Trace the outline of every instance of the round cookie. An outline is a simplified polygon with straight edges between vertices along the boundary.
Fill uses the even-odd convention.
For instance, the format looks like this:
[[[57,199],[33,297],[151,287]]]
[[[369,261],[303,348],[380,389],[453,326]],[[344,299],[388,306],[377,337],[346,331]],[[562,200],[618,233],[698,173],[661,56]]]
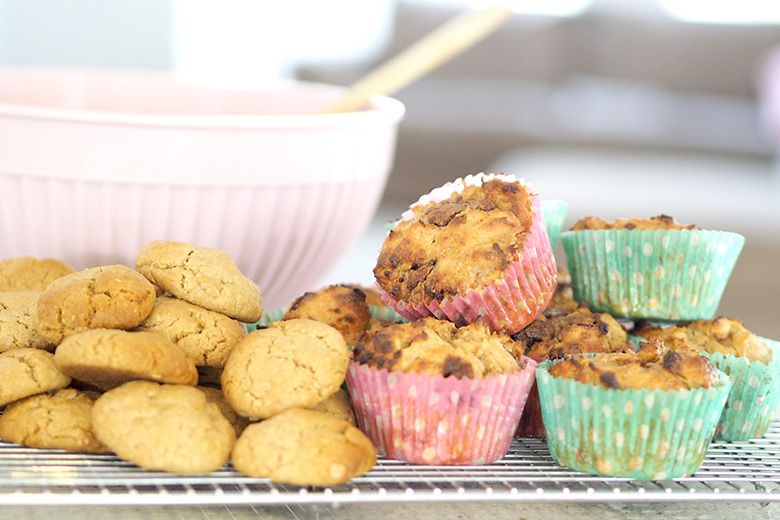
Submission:
[[[219,470],[228,460],[235,440],[234,428],[214,403],[208,400],[205,393],[194,387],[182,385],[159,384],[151,381],[132,381],[107,392],[97,399],[92,410],[93,428],[98,438],[120,458],[150,470],[184,473],[201,473]]]
[[[104,453],[110,450],[97,439],[92,429],[91,412],[93,404],[99,394],[92,392],[82,392],[72,388],[65,388],[55,392],[36,395],[9,405],[0,417],[0,437],[5,441],[33,448],[58,449],[74,452]]]
[[[155,287],[139,273],[128,267],[121,265],[111,265],[92,268],[70,274],[55,280],[41,294],[38,304],[38,331],[42,337],[55,344],[59,344],[67,336],[90,329],[102,328],[131,329],[139,325],[150,313],[156,297]]]
[[[53,354],[44,350],[33,348],[17,348],[0,353],[0,407],[23,398],[42,393],[67,387],[71,383],[71,378],[56,367]]]
[[[264,421],[249,425],[235,443],[232,458],[233,466],[240,472],[251,477],[266,478],[276,482],[302,486],[327,486],[341,484],[370,470],[376,462],[376,448],[364,433],[347,422],[326,413],[298,408],[292,408]]]
[[[129,381],[139,379],[187,385],[196,385],[198,378],[198,373],[193,361],[181,348],[160,334],[141,331],[134,332],[115,329],[93,329],[67,337],[56,349],[54,358],[58,368],[75,379],[102,389],[110,389]]]
[[[267,328],[254,330],[234,348],[223,370],[221,381],[223,391],[227,400],[240,415],[256,419],[268,418],[288,408],[299,406],[309,409],[337,391],[345,379],[350,356],[348,348],[342,335],[334,328],[321,322],[305,319],[294,319],[276,322]]]
[[[75,271],[71,266],[59,260],[47,258],[39,259],[32,257],[18,257],[0,261],[0,292],[31,291],[42,291],[53,281]]]
[[[330,414],[346,421],[354,426],[358,426],[351,400],[347,392],[341,388],[333,394],[310,409]]]
[[[16,348],[33,347],[31,348],[53,349],[53,345],[42,337],[37,330],[37,305],[41,291],[21,291],[17,292],[0,292],[0,352]]]
[[[205,393],[208,401],[216,404],[221,412],[234,428],[237,438],[249,423],[248,419],[239,415],[226,400],[221,389],[210,386],[197,386],[197,388]]]
[[[196,246],[182,242],[157,240],[149,243],[137,253],[135,261],[136,269],[150,281],[176,297],[194,304],[223,314],[246,323],[258,321],[263,314],[262,299],[258,285],[243,275],[228,254],[218,249]]]
[[[171,340],[184,350],[194,361],[196,366],[223,367],[229,354],[238,342],[248,334],[246,326],[240,322],[225,315],[179,299],[167,296],[161,296],[156,299],[151,314],[135,329],[159,333]]]

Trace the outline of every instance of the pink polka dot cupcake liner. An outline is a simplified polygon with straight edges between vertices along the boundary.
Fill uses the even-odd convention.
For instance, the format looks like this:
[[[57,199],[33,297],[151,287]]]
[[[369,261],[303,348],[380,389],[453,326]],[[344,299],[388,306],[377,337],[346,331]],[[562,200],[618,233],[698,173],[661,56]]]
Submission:
[[[611,229],[566,231],[560,235],[567,259],[574,298],[597,312],[607,312],[617,317],[671,321],[709,319],[715,315],[723,293],[745,241],[742,235],[725,231],[699,230],[620,230]]]
[[[459,326],[480,321],[493,331],[517,332],[537,317],[547,305],[551,299],[557,284],[557,268],[538,194],[531,186],[526,184],[526,188],[530,192],[534,216],[519,260],[510,263],[500,278],[484,285],[470,289],[464,294],[439,301],[422,302],[417,304],[396,300],[380,288],[379,293],[383,300],[400,314],[411,321],[428,316],[449,320]],[[448,183],[424,196],[410,207],[441,201],[471,185],[479,185],[486,181],[497,178],[510,182],[518,180],[513,176],[494,174],[478,174]],[[414,214],[412,208],[403,214],[402,220],[413,218]]]
[[[524,357],[525,369],[509,374],[499,374],[480,379],[447,377],[413,373],[393,372],[352,362],[347,373],[347,386],[352,397],[358,425],[377,447],[379,454],[392,459],[428,465],[480,465],[492,463],[504,457],[508,450],[535,376],[536,361]]]
[[[675,390],[613,389],[550,375],[549,371],[552,361],[541,362],[537,369],[537,381],[548,446],[553,457],[559,464],[586,473],[646,480],[665,480],[693,475],[701,465],[712,440],[731,386],[731,381],[725,373],[719,372],[720,384],[707,388]]]
[[[733,384],[724,409],[716,427],[715,440],[740,441],[761,437],[767,432],[780,400],[780,342],[763,338],[759,338],[772,349],[773,359],[767,364],[760,361],[749,362],[746,358],[718,353],[711,354],[704,352],[700,353],[709,358],[716,367],[729,375]]]

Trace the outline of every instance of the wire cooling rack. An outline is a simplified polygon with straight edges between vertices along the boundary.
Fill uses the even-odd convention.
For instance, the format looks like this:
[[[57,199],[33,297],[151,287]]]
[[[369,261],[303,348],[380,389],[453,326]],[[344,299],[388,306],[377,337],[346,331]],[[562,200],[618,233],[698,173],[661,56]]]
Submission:
[[[573,471],[555,464],[545,442],[535,439],[514,439],[506,457],[491,465],[450,467],[417,465],[383,459],[368,473],[343,485],[325,488],[309,488],[275,484],[267,480],[243,477],[228,464],[219,471],[201,475],[185,475],[146,471],[111,455],[85,455],[49,450],[30,449],[0,442],[0,505],[231,505],[330,504],[384,502],[459,502],[464,501],[575,502],[753,501],[762,503],[780,502],[780,421],[775,421],[765,438],[742,442],[713,442],[701,469],[692,477],[663,481],[646,481],[598,477]]]

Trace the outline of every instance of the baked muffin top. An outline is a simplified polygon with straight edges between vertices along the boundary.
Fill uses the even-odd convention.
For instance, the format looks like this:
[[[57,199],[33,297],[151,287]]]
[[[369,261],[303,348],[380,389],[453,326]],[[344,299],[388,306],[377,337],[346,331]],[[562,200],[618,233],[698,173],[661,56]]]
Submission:
[[[355,345],[370,324],[372,316],[369,305],[366,300],[366,294],[359,288],[347,285],[333,284],[314,291],[307,292],[296,299],[285,313],[282,320],[307,318],[330,325],[341,333],[348,345]]]
[[[651,229],[662,229],[666,230],[675,229],[700,229],[696,226],[692,224],[688,225],[677,223],[673,217],[666,215],[659,215],[648,219],[636,218],[623,218],[617,219],[611,222],[602,219],[589,216],[579,220],[572,226],[571,230],[588,230],[611,229],[625,229],[629,230],[634,229],[644,230]]]
[[[542,315],[516,334],[512,335],[517,347],[516,354],[523,354],[539,361],[547,357],[569,354],[605,352],[613,352],[628,349],[627,333],[614,317],[606,313],[593,313],[585,307],[579,307],[573,312],[555,315],[549,317]]]
[[[519,258],[534,215],[531,195],[520,181],[507,182],[501,179],[491,179],[478,186],[468,186],[443,201],[419,205],[412,208],[413,216],[399,222],[389,233],[382,246],[374,271],[377,284],[395,299],[415,304],[448,299],[498,278],[508,266]]]
[[[574,356],[551,366],[549,371],[552,376],[557,377],[571,378],[581,382],[602,386],[606,388],[621,389],[674,390],[698,388],[709,388],[717,384],[719,380],[717,371],[707,358],[684,346],[674,350],[653,338],[645,342],[641,342],[639,352],[599,353],[592,357]]]
[[[705,351],[712,354],[718,352],[727,355],[733,355],[747,358],[750,362],[759,361],[768,364],[772,359],[772,350],[738,320],[724,317],[718,317],[710,320],[700,320],[665,328],[653,327],[646,324],[635,331],[636,335],[647,338],[655,338],[662,341],[671,348],[676,348],[680,345],[687,345],[700,352]]]
[[[498,373],[508,373],[520,370],[521,366],[517,359],[505,346],[500,333],[491,333],[488,328],[480,323],[473,323],[459,328],[449,321],[428,317],[409,323],[399,323],[383,328],[370,341],[358,343],[353,352],[353,359],[359,363],[390,371],[411,372],[445,376],[479,378]]]

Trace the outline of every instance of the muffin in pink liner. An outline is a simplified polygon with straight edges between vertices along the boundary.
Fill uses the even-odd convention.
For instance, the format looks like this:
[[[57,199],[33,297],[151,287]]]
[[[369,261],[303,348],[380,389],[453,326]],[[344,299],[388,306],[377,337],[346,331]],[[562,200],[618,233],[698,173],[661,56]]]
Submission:
[[[460,325],[476,322],[485,323],[492,331],[517,332],[537,317],[550,301],[557,283],[557,269],[542,210],[539,194],[532,186],[512,176],[500,174],[477,174],[445,184],[422,197],[406,211],[385,239],[374,270],[378,289],[384,301],[409,321],[431,315]]]
[[[347,375],[347,383],[358,420],[358,425],[377,447],[379,453],[389,458],[428,465],[477,465],[493,463],[506,455],[534,380],[536,362],[526,358],[524,370],[508,374],[497,374],[484,379],[462,379],[424,374],[393,372],[351,362]]]
[[[429,317],[414,322],[392,325],[382,330],[370,341],[356,345],[346,378],[359,426],[376,445],[380,454],[393,459],[432,465],[464,465],[487,464],[502,458],[507,452],[534,381],[536,362],[524,357],[518,360],[504,345],[501,333],[492,333],[482,324],[472,324],[459,328],[450,322]]]

